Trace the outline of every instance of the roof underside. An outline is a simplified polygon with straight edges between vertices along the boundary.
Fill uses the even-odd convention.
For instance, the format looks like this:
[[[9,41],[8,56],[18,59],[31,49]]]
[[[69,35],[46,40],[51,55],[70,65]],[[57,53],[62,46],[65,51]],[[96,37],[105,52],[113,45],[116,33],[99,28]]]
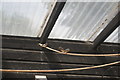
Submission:
[[[95,39],[100,33],[108,24],[115,16],[118,12],[118,2],[69,2],[69,0],[66,3],[57,20],[49,37],[49,38],[60,39],[78,40],[83,41],[94,41]],[[3,13],[0,16],[1,20],[0,21],[2,25],[2,30],[1,28],[0,34],[5,35],[25,36],[34,37],[40,37],[41,33],[43,30],[46,22],[49,17],[54,6],[54,1],[52,2],[44,2],[40,1],[42,2],[2,2],[2,7],[0,4],[0,14]],[[118,38],[119,32],[119,27],[104,41],[107,42],[118,43],[119,37]]]

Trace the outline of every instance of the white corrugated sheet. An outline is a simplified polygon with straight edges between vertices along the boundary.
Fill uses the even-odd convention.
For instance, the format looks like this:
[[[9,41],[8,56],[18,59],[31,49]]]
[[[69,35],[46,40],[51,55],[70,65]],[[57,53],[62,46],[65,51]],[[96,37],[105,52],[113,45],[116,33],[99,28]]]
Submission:
[[[68,2],[65,6],[58,19],[53,29],[51,35],[50,33],[50,38],[68,39],[73,40],[91,41],[93,41],[97,36],[112,19],[117,13],[118,11],[118,7],[117,9],[118,3],[112,2],[74,2],[72,3]]]
[[[2,18],[2,30],[2,34],[6,35],[10,35],[25,36],[37,37],[38,34],[42,26],[45,19],[48,15],[52,6],[50,6],[54,3],[52,2],[2,2],[2,8],[0,9],[0,13],[2,13],[2,17],[1,16],[0,18]]]
[[[49,37],[50,38],[75,40],[88,41],[93,41],[106,26],[113,18],[117,13],[118,11],[118,3],[116,2],[70,2],[70,0],[68,0],[59,17],[56,22],[54,27]],[[42,29],[42,27],[46,17],[47,17],[50,12],[51,8],[51,4],[53,4],[53,2],[46,2],[42,1],[44,2],[3,2],[2,4],[2,8],[0,9],[0,13],[2,13],[2,16],[0,16],[0,18],[2,17],[2,26],[2,33],[0,30],[0,33],[5,35],[9,35],[26,36],[37,37]],[[106,42],[118,42],[118,38],[117,33],[118,33],[118,29],[117,29],[107,38]]]
[[[107,39],[104,41],[107,42],[116,43],[120,43],[120,25]]]

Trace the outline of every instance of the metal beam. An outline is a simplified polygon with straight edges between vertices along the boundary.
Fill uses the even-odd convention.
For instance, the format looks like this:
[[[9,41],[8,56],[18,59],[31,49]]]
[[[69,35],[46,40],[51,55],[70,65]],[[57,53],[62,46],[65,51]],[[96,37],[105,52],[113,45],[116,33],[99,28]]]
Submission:
[[[104,39],[105,41],[107,37],[120,25],[120,12],[118,12],[118,13],[110,22],[105,28],[97,37],[94,41],[93,44],[93,49],[96,49],[100,44],[104,42]]]
[[[113,57],[85,57],[69,56],[60,54],[43,49],[38,45],[39,41],[39,38],[30,37],[14,36],[2,36],[2,49],[0,49],[1,52],[2,50],[2,68],[5,69],[46,69],[73,68],[79,67],[90,66],[108,63],[110,62],[117,61],[119,60],[119,56]],[[120,69],[118,66],[120,65],[113,65],[115,66],[110,66],[97,69],[81,71],[62,72],[58,73],[17,73],[7,72],[3,72],[3,78],[2,80],[7,80],[5,79],[4,78],[17,78],[15,79],[22,78],[29,78],[29,80],[34,80],[34,76],[37,74],[38,75],[48,75],[47,77],[48,79],[51,78],[50,80],[54,80],[52,79],[55,78],[55,80],[57,80],[56,78],[60,78],[60,80],[64,78],[66,80],[74,80],[70,78],[75,78],[75,80],[76,80],[78,77],[78,80],[102,80],[119,80],[120,78],[119,72],[118,70]],[[68,48],[70,49],[70,52],[74,52],[79,54],[79,53],[83,52],[90,53],[89,48],[93,47],[92,46],[92,44],[89,44],[85,42],[80,41],[62,40],[48,39],[48,46],[49,46],[56,49],[61,46],[62,47],[65,49]],[[107,52],[111,53],[114,51],[115,53],[117,48],[118,50],[118,48],[117,44],[115,44],[105,43],[101,45],[102,50],[101,48],[99,53],[96,54],[98,54],[101,52]],[[98,75],[102,75],[100,76],[98,78]],[[80,76],[83,75],[83,78]],[[111,77],[115,77],[115,79],[113,78]],[[107,70],[109,69],[111,69],[112,70]],[[88,77],[92,76],[91,77],[91,78]],[[107,71],[105,72],[106,69]],[[76,74],[77,76],[74,75]],[[106,79],[105,77],[106,75]]]
[[[49,19],[47,24],[41,36],[40,42],[43,44],[45,44],[51,31],[54,26],[55,23],[63,8],[66,2],[66,0],[63,1],[65,2],[56,2],[56,4]]]
[[[12,73],[8,72],[2,72],[2,80],[12,80],[10,79],[16,80],[14,79],[19,80],[35,80],[35,75],[46,75],[48,79],[49,80],[119,80],[120,78],[120,77],[112,76],[105,76],[93,75],[94,74],[90,75],[83,74],[85,75],[77,74],[70,74],[66,73],[64,74],[58,73],[60,74],[50,73],[18,73],[10,72]],[[58,78],[56,77],[59,76]]]
[[[69,40],[55,39],[48,39],[48,46],[53,47],[51,48],[58,49],[59,47],[63,47],[61,48],[65,49],[69,48],[70,50],[70,52],[81,53],[79,52],[88,53],[93,53],[93,52],[98,54],[99,53],[115,53],[120,52],[119,45],[120,47],[120,44],[116,43],[118,44],[114,43],[107,43],[101,44],[97,51],[97,53],[95,50],[91,50],[93,46],[93,43],[85,43],[87,42],[72,40],[74,41]],[[38,44],[39,42],[39,38],[26,37],[14,36],[4,36],[6,35],[2,36],[2,48],[19,49],[34,50],[40,51],[43,50],[42,47],[41,48]]]

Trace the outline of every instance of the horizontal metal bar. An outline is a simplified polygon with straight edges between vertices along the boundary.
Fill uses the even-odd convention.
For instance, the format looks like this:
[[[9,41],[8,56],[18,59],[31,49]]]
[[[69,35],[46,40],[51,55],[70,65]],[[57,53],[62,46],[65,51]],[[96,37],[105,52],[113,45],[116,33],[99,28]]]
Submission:
[[[70,52],[81,53],[81,52],[86,53],[93,53],[93,52],[98,54],[99,53],[115,53],[120,52],[119,45],[120,47],[120,44],[112,43],[107,43],[101,44],[101,45],[98,50],[97,53],[95,50],[91,50],[93,45],[92,43],[88,43],[81,41],[73,41],[69,40],[53,39],[48,39],[48,46],[49,46],[55,49],[59,49],[59,47],[63,47],[61,48],[65,49],[69,48],[70,50]],[[40,47],[38,43],[39,43],[39,38],[24,37],[14,36],[2,36],[2,47],[4,48],[17,49],[32,50],[36,50],[38,51],[43,50],[42,47]],[[46,51],[48,51],[47,49]]]
[[[6,69],[11,69],[20,70],[18,69],[27,70],[25,69],[34,70],[44,70],[57,69],[61,69],[59,68],[64,69],[77,68],[75,67],[79,68],[86,67],[86,65],[84,66],[85,65],[76,64],[74,65],[70,64],[72,65],[63,64],[55,63],[57,64],[52,64],[48,62],[49,63],[34,62],[18,61],[8,60],[4,60],[1,62],[3,62],[2,66],[4,66],[1,68]],[[103,70],[106,70],[110,68],[111,68],[111,66],[103,67],[102,68],[90,69],[86,71],[86,70],[81,71],[77,70],[79,71],[74,71],[60,72],[56,72],[56,74],[63,73],[63,74],[66,73],[71,74],[69,73],[73,74],[77,74],[86,75],[84,74],[93,75],[91,74],[96,75],[103,75],[114,76],[118,76],[119,74],[118,75],[119,70],[118,72],[118,66],[116,66],[114,65],[110,71],[111,72],[107,71],[106,72]],[[91,65],[87,66],[87,67],[91,67],[89,66]],[[115,70],[116,73],[114,73]]]
[[[71,65],[76,64],[76,65],[81,64],[81,65],[84,64],[85,66],[89,65],[96,65],[105,64],[110,62],[117,61],[119,60],[120,56],[110,57],[82,57],[72,56],[64,55],[48,51],[36,51],[36,52],[32,50],[28,51],[29,50],[17,49],[7,49],[3,48],[2,51],[2,59],[7,60],[14,60],[23,61],[36,62],[40,62],[38,63],[43,62],[45,63],[46,62],[57,64],[55,63],[68,64],[66,65],[71,64]]]
[[[37,73],[38,76],[39,75],[46,75],[49,80],[62,80],[60,79],[65,80],[119,80],[120,78],[120,77],[110,76],[106,76],[98,75],[100,76],[94,75],[89,75],[85,74],[87,75],[83,75],[79,74],[81,75],[75,74],[64,74],[58,73],[60,74],[50,73]],[[22,80],[28,80],[26,79],[32,80],[36,80],[34,79],[36,74],[36,73],[17,73],[17,74],[13,72],[14,73],[7,72],[3,72],[2,79],[3,80],[12,80],[10,79],[16,80],[14,79],[19,80],[17,79]]]

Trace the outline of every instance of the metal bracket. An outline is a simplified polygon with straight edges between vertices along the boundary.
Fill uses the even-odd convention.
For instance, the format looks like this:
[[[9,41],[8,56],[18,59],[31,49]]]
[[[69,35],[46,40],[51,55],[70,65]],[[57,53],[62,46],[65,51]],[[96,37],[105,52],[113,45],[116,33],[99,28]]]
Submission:
[[[35,75],[35,80],[47,80],[47,77],[42,75]]]

